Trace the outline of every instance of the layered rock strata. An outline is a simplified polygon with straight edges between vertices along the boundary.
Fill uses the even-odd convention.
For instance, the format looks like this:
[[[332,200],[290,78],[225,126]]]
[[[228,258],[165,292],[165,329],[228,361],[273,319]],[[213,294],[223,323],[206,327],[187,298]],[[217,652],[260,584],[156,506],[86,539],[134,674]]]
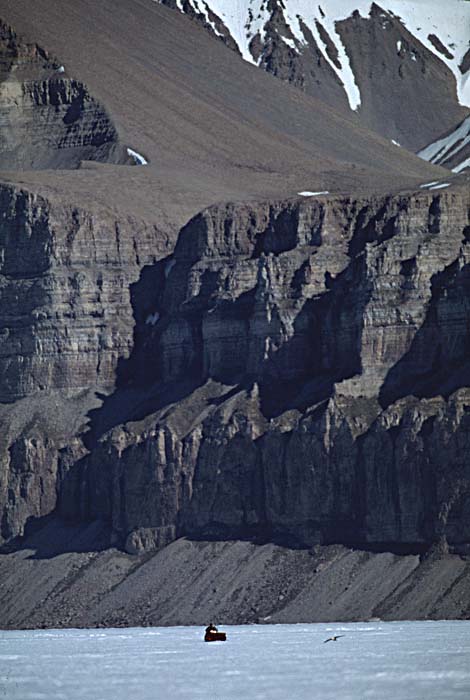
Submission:
[[[120,143],[116,128],[103,106],[90,94],[85,85],[67,75],[66,68],[39,46],[26,43],[7,25],[0,21],[0,169],[14,169],[76,168],[84,160],[118,163],[131,162],[126,150]]]
[[[153,223],[95,208],[88,210],[45,198],[15,187],[0,186],[0,290],[2,305],[0,328],[0,394],[1,450],[0,489],[2,505],[1,533],[3,541],[21,533],[28,519],[44,516],[55,508],[58,488],[58,449],[73,444],[74,435],[83,431],[89,407],[100,405],[94,394],[115,389],[118,364],[126,358],[132,349],[134,320],[129,288],[138,279],[143,266],[153,264],[168,252],[169,238]]]
[[[366,199],[343,198],[214,207],[197,216],[182,230],[174,254],[146,270],[131,292],[137,321],[133,351],[125,368],[130,382],[92,413],[85,441],[89,454],[66,448],[60,456],[60,513],[78,520],[102,518],[111,523],[116,540],[134,552],[159,547],[180,534],[219,538],[245,537],[304,546],[335,542],[407,551],[426,549],[433,541],[458,546],[470,541],[468,446],[468,322],[469,202],[467,192],[456,189],[447,193],[425,193]]]
[[[173,254],[165,236],[153,225],[55,204],[12,187],[2,187],[2,296],[8,301],[1,346],[3,542],[22,533],[27,522],[58,509],[65,518],[81,521],[101,519],[111,524],[114,541],[133,553],[159,548],[179,536],[245,537],[304,546],[336,542],[416,551],[439,541],[459,547],[469,541],[468,391],[468,194],[463,190],[372,198],[331,197],[272,203],[214,206],[194,218],[181,232]]]

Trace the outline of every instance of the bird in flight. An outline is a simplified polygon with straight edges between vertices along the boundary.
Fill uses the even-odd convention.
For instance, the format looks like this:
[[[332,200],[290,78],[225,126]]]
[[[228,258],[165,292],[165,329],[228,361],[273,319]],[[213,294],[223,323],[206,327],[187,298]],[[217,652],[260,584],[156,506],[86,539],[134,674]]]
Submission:
[[[326,643],[330,641],[336,641],[341,637],[346,636],[344,635],[336,635],[324,640],[324,643]]]

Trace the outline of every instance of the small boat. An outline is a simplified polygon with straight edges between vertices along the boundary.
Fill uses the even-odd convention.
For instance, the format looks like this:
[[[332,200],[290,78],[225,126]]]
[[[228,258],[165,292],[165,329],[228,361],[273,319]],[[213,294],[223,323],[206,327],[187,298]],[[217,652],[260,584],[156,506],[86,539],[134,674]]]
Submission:
[[[204,641],[208,642],[219,641],[226,641],[226,633],[220,632],[206,632],[205,634]]]

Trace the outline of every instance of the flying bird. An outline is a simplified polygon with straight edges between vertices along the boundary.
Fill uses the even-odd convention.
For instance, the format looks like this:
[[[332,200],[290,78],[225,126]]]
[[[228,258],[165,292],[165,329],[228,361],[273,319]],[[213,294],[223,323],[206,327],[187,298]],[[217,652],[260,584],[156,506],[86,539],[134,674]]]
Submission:
[[[346,636],[344,635],[336,635],[324,640],[324,643],[326,643],[330,641],[336,641],[341,637]]]

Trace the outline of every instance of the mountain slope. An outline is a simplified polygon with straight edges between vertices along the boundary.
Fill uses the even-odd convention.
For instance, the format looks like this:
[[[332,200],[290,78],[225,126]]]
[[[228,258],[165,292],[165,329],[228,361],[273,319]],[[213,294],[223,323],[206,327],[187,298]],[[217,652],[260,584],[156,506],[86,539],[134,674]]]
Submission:
[[[172,177],[177,177],[181,191],[186,180],[191,187],[208,180],[208,190],[233,181],[233,198],[242,181],[250,184],[257,193],[272,191],[272,180],[296,179],[291,193],[304,189],[332,189],[344,185],[347,190],[356,185],[378,186],[381,180],[393,187],[392,180],[405,184],[407,174],[412,178],[427,177],[418,163],[357,126],[352,120],[340,116],[323,104],[279,85],[231,55],[225,48],[185,22],[184,18],[150,1],[135,2],[131,6],[124,2],[95,4],[88,2],[70,3],[22,0],[14,3],[7,0],[3,5],[2,14],[18,31],[30,36],[60,57],[70,75],[79,75],[92,92],[105,104],[117,126],[121,139],[148,159],[160,173],[163,169]],[[109,38],[103,41],[102,26],[106,26]],[[315,173],[316,183],[307,181]],[[249,195],[250,186],[243,189]]]
[[[239,52],[245,59],[338,108],[354,110],[363,124],[413,150],[424,146],[463,118],[470,103],[468,55],[469,51],[470,9],[464,0],[452,0],[444,5],[437,0],[385,0],[379,4],[364,0],[330,0],[314,4],[306,0],[241,0],[234,2],[221,0],[159,0],[203,24],[211,33]]]

